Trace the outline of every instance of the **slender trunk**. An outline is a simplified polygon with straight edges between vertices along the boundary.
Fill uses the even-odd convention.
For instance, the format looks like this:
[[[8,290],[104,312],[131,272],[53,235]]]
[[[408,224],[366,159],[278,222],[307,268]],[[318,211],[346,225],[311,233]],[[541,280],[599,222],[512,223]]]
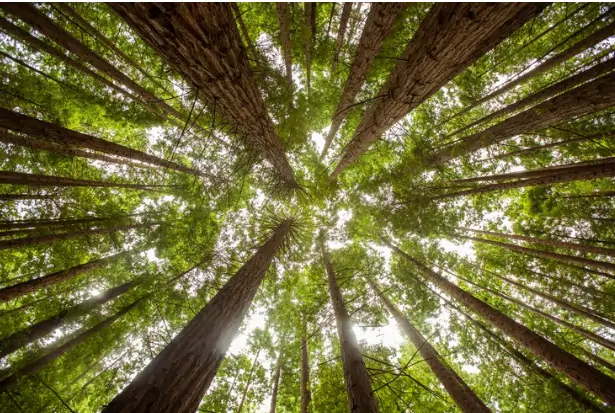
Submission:
[[[476,313],[537,356],[546,360],[552,367],[565,374],[572,380],[578,383],[608,403],[615,404],[615,380],[552,343],[521,324],[513,320],[499,311],[465,291],[413,258],[406,254],[383,237],[383,242],[405,259],[416,266],[424,276],[448,294]]]
[[[305,323],[304,325],[301,340],[301,374],[300,381],[301,379],[300,390],[301,404],[300,413],[308,413],[311,400],[311,393],[309,384],[310,380],[309,375],[310,377],[309,356],[308,350],[307,335],[307,329]]]
[[[283,184],[292,189],[297,187],[293,171],[287,159],[282,142],[275,129],[257,85],[253,78],[230,5],[225,3],[178,3],[174,4],[134,3],[111,3],[110,7],[125,21],[172,67],[190,84],[198,90],[234,126],[245,143],[263,156],[274,168]]]
[[[608,361],[584,349],[579,347],[582,353],[587,357],[596,363],[612,371],[613,372],[615,372],[615,365]]]
[[[484,97],[478,100],[471,105],[460,112],[455,117],[467,112],[471,109],[500,95],[506,92],[536,76],[545,72],[551,68],[575,56],[581,52],[594,46],[615,34],[615,22],[614,22],[597,31],[591,35],[580,41],[563,51],[548,59],[538,66],[525,74],[508,83]]]
[[[266,243],[262,245],[247,263],[243,265],[229,281],[168,345],[149,364],[132,382],[102,410],[106,413],[134,412],[161,413],[190,413],[195,411],[212,380],[246,314],[271,262],[286,240],[294,221],[286,220],[278,227]]]
[[[367,73],[380,50],[382,45],[398,15],[404,7],[403,3],[372,3],[370,9],[349,74],[333,117],[331,125],[320,157],[324,157],[330,146],[334,137],[346,116],[348,107],[353,104],[357,95],[363,86]]]
[[[561,196],[561,198],[586,198],[607,197],[615,197],[615,191],[595,191],[589,194],[575,195]]]
[[[328,279],[329,292],[335,315],[339,339],[348,399],[351,413],[377,413],[378,409],[367,369],[363,360],[360,348],[352,328],[352,324],[337,283],[335,274],[326,249],[324,234],[320,235],[320,245],[322,256]]]
[[[352,8],[353,2],[344,2],[341,16],[339,26],[336,44],[336,49],[335,51],[331,69],[332,76],[335,73],[337,65],[339,62],[340,55],[343,44],[348,21]]]
[[[249,35],[248,30],[242,17],[242,13],[237,5],[234,1],[231,6],[235,15],[235,18],[238,22],[242,33],[246,42],[248,49],[251,51],[252,57],[255,61],[258,61],[259,55],[254,46]]]
[[[615,105],[615,73],[611,73],[575,88],[543,102],[484,130],[470,135],[455,143],[427,156],[424,160],[424,166],[431,168],[446,162],[454,158],[479,150],[508,139],[514,136],[545,128],[549,126],[577,116],[590,114],[610,107]]]
[[[69,147],[81,148],[85,148],[116,156],[127,158],[132,160],[162,167],[198,176],[209,177],[215,178],[215,176],[154,156],[141,151],[126,147],[122,145],[79,132],[64,128],[58,125],[46,122],[21,114],[1,108],[0,109],[0,126],[14,131],[26,134],[35,138],[46,140]]]
[[[0,194],[0,201],[4,201],[25,200],[38,200],[57,199],[58,197],[57,195],[29,194]]]
[[[91,217],[71,219],[44,219],[22,220],[16,220],[0,221],[0,230],[32,228],[58,227],[56,226],[69,227],[75,225],[108,222],[116,222],[121,219],[133,217],[142,214],[128,214],[124,215],[120,215],[103,217]]]
[[[370,278],[366,278],[371,287],[383,302],[388,310],[425,361],[442,384],[462,412],[469,413],[482,412],[487,413],[491,411],[464,381],[446,362],[432,345],[424,338],[420,332],[392,303],[380,290],[376,283]]]
[[[141,298],[117,312],[112,316],[107,318],[89,329],[75,336],[75,337],[34,361],[18,369],[11,374],[0,381],[0,393],[12,388],[21,378],[28,376],[37,372],[51,362],[55,360],[65,353],[81,344],[90,338],[111,325],[139,304],[144,299]]]
[[[241,413],[246,400],[247,400],[247,396],[252,380],[254,372],[256,369],[256,365],[261,349],[262,348],[259,348],[255,356],[251,367],[246,385],[242,394],[242,397],[239,405],[237,409],[236,413]]]
[[[538,14],[547,4],[495,3],[457,3],[455,4],[435,4],[421,24],[378,96],[378,100],[368,107],[341,159],[330,178],[334,179],[362,154],[392,126],[475,61],[497,45],[528,20]]]
[[[289,3],[277,2],[276,7],[280,32],[280,41],[282,48],[286,70],[286,75],[289,89],[292,95],[293,86],[292,73],[292,48],[290,36],[291,18],[291,13]]]
[[[331,27],[333,18],[337,4],[338,3],[331,3],[331,9],[328,23],[327,28],[325,39],[328,39],[329,37]]]
[[[349,47],[354,37],[358,24],[362,19],[361,11],[362,3],[358,1],[354,9],[354,13],[351,12],[350,22],[350,26],[348,34],[348,39],[347,43]]]
[[[318,4],[314,2],[310,3],[309,4],[311,8],[310,19],[310,23],[309,21],[310,27],[312,44],[315,45],[317,26],[317,18]]]
[[[160,188],[169,187],[173,185],[166,185],[132,184],[128,184],[105,181],[91,180],[45,175],[41,175],[7,171],[0,171],[0,184],[32,186],[70,187],[111,188],[121,188],[141,190],[150,190]]]
[[[305,40],[306,68],[306,81],[308,96],[310,95],[311,87],[311,73],[310,69],[311,57],[312,42],[314,35],[312,31],[312,15],[313,11],[312,5],[316,3],[305,2],[304,5],[305,22],[306,32]]]
[[[273,387],[271,401],[270,409],[270,413],[275,413],[277,405],[277,399],[279,387],[279,383],[281,374],[281,369],[283,350],[280,348],[279,352],[274,375],[273,382]]]

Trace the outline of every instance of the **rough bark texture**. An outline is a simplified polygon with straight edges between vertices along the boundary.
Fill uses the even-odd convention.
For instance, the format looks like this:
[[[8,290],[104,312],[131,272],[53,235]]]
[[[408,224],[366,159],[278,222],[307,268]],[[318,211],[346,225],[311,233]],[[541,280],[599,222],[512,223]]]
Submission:
[[[311,400],[311,392],[309,386],[309,375],[310,377],[309,358],[308,347],[306,334],[307,334],[305,327],[301,340],[301,384],[300,392],[301,400],[301,404],[300,413],[308,413]]]
[[[338,334],[341,347],[341,354],[348,398],[351,413],[377,413],[378,409],[371,385],[369,375],[363,360],[360,348],[352,328],[351,320],[344,303],[342,295],[337,284],[336,277],[325,246],[324,236],[320,236],[320,247],[328,279],[328,286],[332,304],[334,310]]]
[[[270,409],[270,413],[275,413],[277,405],[277,398],[279,386],[281,372],[282,356],[283,354],[281,349],[280,349],[277,360],[276,365],[275,372],[273,380],[273,388],[272,392]]]
[[[276,7],[280,32],[280,41],[281,42],[285,65],[285,71],[289,88],[292,92],[293,87],[292,72],[292,46],[290,37],[291,17],[291,12],[290,10],[289,3],[276,2]]]
[[[552,367],[565,374],[572,380],[584,387],[609,404],[615,404],[615,380],[569,353],[517,322],[470,294],[405,253],[384,238],[383,242],[419,269],[423,275],[446,293],[483,318],[537,356],[547,361]]]
[[[79,148],[85,148],[121,157],[148,164],[155,165],[182,172],[198,176],[212,177],[212,175],[148,154],[144,152],[126,147],[122,145],[89,135],[61,127],[61,126],[46,122],[21,114],[6,109],[0,108],[0,127],[26,134],[35,138],[42,139],[70,147]]]
[[[615,105],[615,73],[611,73],[548,100],[484,130],[473,134],[456,143],[452,144],[425,158],[423,163],[427,167],[434,167],[455,158],[495,144],[517,135],[545,128],[556,123],[581,115],[589,114]]]
[[[73,278],[86,272],[103,267],[117,260],[132,251],[124,251],[124,252],[99,259],[94,260],[63,270],[56,272],[0,289],[0,302],[8,301],[22,296],[26,294],[35,292],[43,288],[51,286]]]
[[[346,110],[350,105],[354,103],[356,97],[362,87],[369,69],[374,59],[379,52],[381,47],[393,24],[403,7],[403,3],[390,2],[392,3],[372,3],[352,65],[338,104],[334,114],[330,128],[320,157],[324,157],[333,139],[346,115]]]
[[[339,26],[335,51],[331,69],[331,74],[335,73],[338,62],[339,64],[339,59],[344,40],[345,35],[347,28],[348,19],[349,19],[352,8],[353,2],[344,2],[341,16]]]
[[[381,299],[388,310],[411,342],[418,351],[445,388],[458,407],[465,413],[473,413],[477,412],[490,413],[490,411],[475,393],[464,381],[446,362],[437,351],[423,336],[420,332],[391,302],[380,290],[376,284],[372,279],[368,278],[368,281],[374,291]]]
[[[378,95],[380,99],[368,108],[343,156],[332,174],[331,178],[335,178],[373,143],[392,126],[471,64],[507,37],[529,19],[540,12],[547,4],[495,3],[435,4],[409,43],[402,57]]]
[[[224,358],[230,344],[246,314],[272,260],[283,244],[292,226],[292,221],[285,221],[270,238],[209,302],[143,371],[107,406],[103,409],[103,413],[191,413],[195,411],[214,377],[220,364]]]
[[[168,187],[168,185],[152,185],[128,184],[72,178],[55,176],[33,174],[5,171],[0,171],[0,184],[34,186],[69,187],[82,187],[121,188],[143,190],[148,190],[158,188]]]
[[[274,128],[257,85],[254,81],[230,5],[226,3],[114,3],[110,5],[162,58],[191,84],[228,119],[247,143],[253,147],[272,164],[282,180],[290,187],[297,187],[292,169],[286,157],[283,144]]]

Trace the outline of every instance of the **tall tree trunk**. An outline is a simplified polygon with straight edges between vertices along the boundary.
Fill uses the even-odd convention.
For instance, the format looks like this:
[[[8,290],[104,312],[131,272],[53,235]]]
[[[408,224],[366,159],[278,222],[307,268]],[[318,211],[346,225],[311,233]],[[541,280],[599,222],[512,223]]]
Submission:
[[[0,184],[32,186],[70,187],[111,188],[121,188],[141,190],[152,190],[171,186],[173,185],[143,184],[128,184],[105,181],[91,180],[54,176],[5,171],[0,171]]]
[[[236,2],[231,2],[231,6],[235,15],[235,19],[239,22],[238,23],[247,45],[252,54],[252,58],[256,61],[260,60],[259,59],[259,55],[252,42],[247,28],[243,19],[242,14]]]
[[[239,405],[237,409],[236,413],[242,413],[243,407],[247,399],[247,395],[251,384],[254,373],[256,369],[256,365],[261,349],[262,348],[259,348],[255,356],[251,367],[246,385],[242,394],[242,397]]]
[[[0,201],[28,200],[38,200],[57,199],[58,197],[57,195],[37,194],[0,194]]]
[[[502,41],[528,20],[538,14],[547,4],[493,3],[459,3],[457,4],[435,4],[421,24],[378,96],[378,101],[369,106],[340,161],[331,176],[333,180],[362,154],[392,126],[475,61]]]
[[[289,89],[291,92],[291,102],[292,100],[293,81],[292,78],[292,47],[290,35],[291,21],[291,11],[288,3],[278,2],[276,4],[277,15],[280,31],[280,41],[283,53],[285,65],[285,70]]]
[[[128,214],[122,215],[98,217],[89,216],[84,218],[68,219],[44,219],[22,220],[10,220],[0,221],[0,230],[34,228],[36,229],[50,227],[68,227],[76,225],[106,222],[116,222],[123,219],[127,219],[141,214]]]
[[[594,191],[594,192],[586,194],[578,195],[573,195],[561,196],[561,198],[586,198],[607,197],[615,197],[615,191]]]
[[[611,73],[575,88],[550,99],[479,132],[475,133],[428,156],[424,160],[424,166],[431,168],[444,163],[454,158],[479,150],[508,139],[514,136],[542,129],[576,116],[590,114],[611,107],[615,104],[615,73]]]
[[[102,410],[106,413],[134,412],[161,413],[191,413],[195,411],[212,380],[247,312],[272,260],[283,245],[294,224],[291,219],[282,223],[250,259],[168,345],[149,364],[132,382]]]
[[[306,51],[305,49],[306,59],[306,81],[308,96],[310,95],[311,87],[311,55],[312,43],[315,36],[314,28],[312,22],[315,16],[311,15],[316,11],[315,7],[316,3],[304,2],[305,25],[306,29],[305,41]]]
[[[286,157],[283,144],[276,132],[257,85],[254,81],[230,5],[223,3],[179,3],[175,4],[131,3],[111,3],[111,7],[172,67],[188,82],[192,85],[230,121],[248,145],[252,147],[271,163],[282,181],[289,188],[297,188],[293,171]]]
[[[377,285],[371,278],[366,278],[371,287],[384,303],[386,307],[398,324],[436,376],[440,381],[462,412],[469,413],[475,413],[480,412],[489,413],[490,410],[464,381],[446,362],[432,345],[424,338],[420,332],[392,303],[381,291]]]
[[[273,388],[272,392],[270,409],[270,413],[276,413],[277,401],[278,392],[281,373],[281,368],[283,351],[280,347],[278,357],[276,364],[274,376],[273,381]]]
[[[214,176],[146,153],[141,151],[126,147],[122,145],[89,135],[61,127],[61,126],[39,120],[35,118],[4,109],[0,107],[0,127],[2,127],[31,136],[35,138],[47,140],[70,147],[81,148],[85,148],[101,152],[107,154],[126,158],[143,163],[160,166],[170,169],[198,176],[217,178]]]
[[[300,413],[308,413],[311,400],[311,393],[309,384],[310,382],[310,373],[309,358],[307,338],[307,329],[305,323],[304,324],[301,340],[301,375],[300,392],[301,402]]]
[[[338,3],[330,3],[331,5],[331,7],[329,19],[327,27],[325,39],[327,39],[328,40],[332,23],[333,17],[334,16],[337,4]]]
[[[425,277],[436,285],[446,293],[476,313],[537,356],[546,360],[552,367],[565,374],[572,380],[578,383],[609,404],[615,404],[615,380],[552,343],[521,324],[513,320],[501,312],[470,294],[413,258],[406,254],[383,237],[383,242],[405,259],[416,266]]]
[[[369,375],[362,357],[361,351],[355,335],[352,329],[352,324],[337,283],[335,274],[325,244],[324,232],[319,238],[322,256],[328,279],[329,292],[336,319],[337,329],[341,347],[341,354],[348,398],[351,413],[377,413],[378,409],[375,397],[373,393]]]
[[[337,65],[339,62],[340,55],[343,44],[348,22],[352,8],[353,2],[344,2],[342,12],[340,19],[335,51],[331,69],[331,76],[335,73]]]
[[[491,93],[475,102],[454,116],[458,116],[469,111],[473,108],[496,97],[533,78],[543,73],[561,63],[573,57],[581,52],[594,46],[615,34],[615,21],[582,40],[569,47],[569,48],[553,56],[525,74],[508,83]]]
[[[393,3],[372,3],[350,71],[333,117],[331,125],[320,157],[324,157],[330,146],[334,137],[346,116],[346,111],[354,102],[365,81],[366,75],[379,51],[392,26],[403,7],[403,3],[391,2]]]
[[[501,159],[506,158],[512,156],[525,156],[534,152],[552,148],[557,147],[564,146],[576,142],[591,141],[595,139],[607,138],[615,136],[615,134],[609,133],[601,133],[593,135],[586,137],[581,137],[566,139],[548,144],[541,145],[530,148],[521,149],[509,152],[499,155],[495,156],[494,159]]]

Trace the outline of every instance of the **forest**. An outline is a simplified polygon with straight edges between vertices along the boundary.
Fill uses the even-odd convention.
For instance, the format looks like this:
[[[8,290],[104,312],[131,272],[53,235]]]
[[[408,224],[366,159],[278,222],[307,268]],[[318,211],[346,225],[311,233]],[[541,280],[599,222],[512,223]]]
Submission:
[[[613,3],[0,3],[0,413],[360,413],[615,412],[615,11]]]

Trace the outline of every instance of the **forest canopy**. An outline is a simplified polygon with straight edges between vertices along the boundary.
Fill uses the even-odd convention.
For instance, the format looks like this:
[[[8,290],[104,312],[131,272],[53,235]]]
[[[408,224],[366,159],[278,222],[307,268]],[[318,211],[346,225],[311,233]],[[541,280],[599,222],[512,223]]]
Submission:
[[[551,412],[615,412],[615,19],[612,3],[0,3],[0,351],[0,412],[204,413]]]

